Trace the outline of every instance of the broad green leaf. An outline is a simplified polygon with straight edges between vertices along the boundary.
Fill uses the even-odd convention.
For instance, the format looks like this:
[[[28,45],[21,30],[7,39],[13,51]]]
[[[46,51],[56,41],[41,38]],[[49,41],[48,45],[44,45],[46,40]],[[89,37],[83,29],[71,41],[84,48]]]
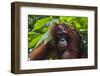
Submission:
[[[80,29],[80,33],[82,31],[87,31],[87,29]]]
[[[35,32],[28,32],[29,37],[31,35],[35,35],[37,33]]]
[[[39,36],[35,38],[28,44],[28,48],[32,48],[35,47],[35,46],[41,37],[43,35],[39,35]]]
[[[76,28],[79,28],[77,29],[81,28],[80,24],[78,23],[76,23]]]
[[[34,24],[34,29],[31,31],[36,30],[42,29],[42,28],[47,22],[51,20],[51,18],[49,17],[45,18],[42,19],[38,20],[37,21],[35,25]]]
[[[61,23],[65,23],[64,18],[62,15],[61,17],[59,17],[60,24]]]
[[[36,48],[37,47],[43,42],[46,44],[49,40],[50,42],[51,37],[49,29],[47,32],[43,34],[38,42],[35,47]]]

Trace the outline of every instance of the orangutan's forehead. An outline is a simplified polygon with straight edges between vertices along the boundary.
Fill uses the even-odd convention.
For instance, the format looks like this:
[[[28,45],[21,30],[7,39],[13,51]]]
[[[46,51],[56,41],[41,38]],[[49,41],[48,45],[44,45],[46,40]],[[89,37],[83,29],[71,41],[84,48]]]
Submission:
[[[65,27],[61,25],[59,25],[58,28],[59,30],[64,31],[65,29]]]

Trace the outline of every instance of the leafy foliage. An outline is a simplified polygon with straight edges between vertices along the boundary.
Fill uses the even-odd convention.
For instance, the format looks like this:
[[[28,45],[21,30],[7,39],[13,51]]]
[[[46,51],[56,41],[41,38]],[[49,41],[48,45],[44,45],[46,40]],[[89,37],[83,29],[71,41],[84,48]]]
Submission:
[[[55,23],[59,24],[60,23],[68,24],[70,26],[74,28],[79,32],[81,39],[81,43],[80,47],[83,53],[84,52],[86,55],[87,53],[88,42],[87,44],[88,40],[87,35],[88,29],[87,31],[88,27],[88,18],[86,17],[81,17],[67,16],[40,16],[28,15],[28,47],[29,49],[38,47],[41,42],[44,42],[46,44],[51,38],[50,34],[50,30],[48,30],[52,27],[51,26],[55,25]]]

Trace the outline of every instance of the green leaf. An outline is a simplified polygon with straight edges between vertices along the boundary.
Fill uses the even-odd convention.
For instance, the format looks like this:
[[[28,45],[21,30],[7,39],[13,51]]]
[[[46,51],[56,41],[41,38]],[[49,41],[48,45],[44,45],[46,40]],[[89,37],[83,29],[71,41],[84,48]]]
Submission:
[[[44,40],[44,44],[46,44],[49,40],[50,42],[51,37],[49,29],[47,32],[43,34],[38,42],[35,47],[35,48],[38,47]]]
[[[60,24],[61,23],[65,23],[64,18],[62,15],[61,17],[59,17]]]
[[[51,20],[51,18],[50,17],[46,17],[48,18],[44,18],[39,20],[38,19],[34,26],[34,29],[31,31],[35,30],[38,30],[42,29],[42,28],[47,22]]]
[[[80,24],[78,23],[76,23],[76,28],[79,28],[77,29],[81,28]]]
[[[35,38],[28,44],[28,48],[32,48],[35,47],[35,46],[41,37],[43,35],[39,35],[39,36]]]

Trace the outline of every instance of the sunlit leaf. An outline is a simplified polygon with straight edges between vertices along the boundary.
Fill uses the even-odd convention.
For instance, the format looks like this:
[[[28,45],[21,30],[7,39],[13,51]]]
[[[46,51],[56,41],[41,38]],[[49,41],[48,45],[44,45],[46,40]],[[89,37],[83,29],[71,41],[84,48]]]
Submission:
[[[39,35],[39,36],[35,38],[28,44],[28,48],[32,48],[35,47],[35,46],[40,39],[42,35]]]
[[[35,25],[34,24],[34,29],[32,30],[38,30],[42,28],[48,21],[50,21],[51,18],[49,16],[48,18],[44,18],[39,20],[38,19]]]
[[[50,41],[51,38],[49,30],[47,32],[43,34],[38,42],[35,47],[35,48],[39,46],[40,44],[40,43],[44,42],[45,44],[49,41]]]

